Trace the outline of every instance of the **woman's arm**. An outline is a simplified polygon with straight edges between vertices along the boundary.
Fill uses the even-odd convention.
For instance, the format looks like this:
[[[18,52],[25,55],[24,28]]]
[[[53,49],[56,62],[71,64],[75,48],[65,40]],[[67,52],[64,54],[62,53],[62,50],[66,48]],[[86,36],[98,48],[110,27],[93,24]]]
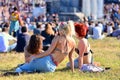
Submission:
[[[47,51],[44,52],[39,54],[40,55],[38,55],[34,57],[39,58],[47,56],[52,53],[56,46],[58,42],[59,38],[59,36],[56,36],[52,41],[51,45],[50,46]]]
[[[26,48],[28,47],[26,45],[24,48],[24,51],[25,63],[29,62],[28,59],[31,55],[27,52]]]
[[[86,48],[84,40],[81,40],[78,45],[79,53],[78,61],[79,63],[78,62],[79,68],[80,70],[83,64],[83,60],[85,49]]]
[[[20,24],[21,27],[25,25],[24,24],[20,15],[20,13],[16,13],[18,14],[18,20]]]
[[[75,49],[75,47],[74,47],[69,54],[70,67],[71,67],[72,72],[74,72],[74,64],[73,57],[73,53]]]

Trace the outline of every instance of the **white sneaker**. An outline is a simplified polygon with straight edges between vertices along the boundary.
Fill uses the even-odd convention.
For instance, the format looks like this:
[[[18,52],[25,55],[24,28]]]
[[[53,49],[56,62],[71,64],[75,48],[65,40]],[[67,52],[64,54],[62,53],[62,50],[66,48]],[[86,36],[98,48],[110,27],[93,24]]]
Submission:
[[[19,67],[14,71],[19,73],[23,72]]]

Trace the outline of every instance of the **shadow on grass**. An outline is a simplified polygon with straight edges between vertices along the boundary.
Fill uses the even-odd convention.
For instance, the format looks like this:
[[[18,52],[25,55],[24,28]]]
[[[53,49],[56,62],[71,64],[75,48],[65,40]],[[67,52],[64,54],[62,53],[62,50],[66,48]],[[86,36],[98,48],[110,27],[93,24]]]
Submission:
[[[13,76],[17,76],[25,74],[30,74],[41,73],[45,73],[43,72],[21,72],[23,73],[14,72],[15,68],[11,68],[13,69],[5,70],[0,70],[0,72],[4,73],[0,75],[3,76],[11,76],[9,75]],[[61,71],[63,72],[70,71],[70,68],[64,68],[60,69],[56,69],[55,72],[60,72],[58,71],[62,72]]]
[[[56,69],[55,72],[60,71],[61,71],[65,72],[70,70],[70,68],[64,68],[60,69]],[[12,72],[10,71],[15,71],[16,67],[15,67],[13,68],[12,68],[8,70],[0,70],[0,72],[10,72],[8,71]]]
[[[56,69],[55,72],[56,72],[60,71],[65,72],[70,70],[71,69],[66,67],[61,69]]]
[[[6,72],[13,71],[17,68],[15,67],[7,70],[0,70],[0,72]]]

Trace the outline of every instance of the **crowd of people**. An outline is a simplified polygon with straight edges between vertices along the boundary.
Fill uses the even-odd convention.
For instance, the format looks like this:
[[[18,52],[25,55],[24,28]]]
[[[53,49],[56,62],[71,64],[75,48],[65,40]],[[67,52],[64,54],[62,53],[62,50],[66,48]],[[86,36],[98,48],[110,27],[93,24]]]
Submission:
[[[84,18],[84,20],[80,22],[81,21],[76,22],[70,21],[62,22],[58,20],[58,16],[57,14],[53,15],[51,20],[49,19],[38,20],[38,18],[27,15],[27,17],[23,17],[16,6],[10,7],[11,8],[11,12],[9,12],[10,16],[8,22],[4,21],[0,26],[1,31],[0,34],[0,53],[5,53],[9,52],[13,50],[17,53],[24,53],[25,59],[25,63],[16,68],[15,72],[21,73],[22,72],[54,72],[57,66],[68,56],[70,62],[66,63],[67,67],[70,67],[72,72],[74,72],[74,67],[81,69],[83,64],[92,64],[94,63],[92,54],[90,46],[90,44],[87,39],[89,38],[98,39],[103,39],[106,35],[103,34],[106,32],[108,37],[111,37],[109,36],[120,38],[120,31],[119,12],[119,5],[113,3],[111,8],[108,8],[109,4],[105,6],[105,16],[103,21],[95,21]],[[77,54],[78,52],[78,57],[74,60],[73,58],[74,52],[75,50]],[[79,42],[77,44],[75,41],[73,35],[74,37],[75,35]]]

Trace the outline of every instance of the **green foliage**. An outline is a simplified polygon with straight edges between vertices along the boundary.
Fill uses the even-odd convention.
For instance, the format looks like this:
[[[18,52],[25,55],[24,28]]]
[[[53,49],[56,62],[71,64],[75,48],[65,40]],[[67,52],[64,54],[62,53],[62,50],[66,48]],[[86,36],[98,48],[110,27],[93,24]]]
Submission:
[[[65,59],[58,67],[56,71],[57,72],[51,73],[43,73],[27,74],[23,74],[19,76],[14,76],[0,77],[0,80],[120,80],[120,40],[118,40],[115,38],[106,38],[102,40],[95,40],[89,39],[89,43],[91,44],[91,47],[94,52],[94,61],[99,62],[100,62],[102,67],[111,67],[111,69],[107,71],[99,73],[87,73],[79,72],[78,68],[77,70],[76,68],[74,73],[72,73],[70,69],[65,68],[67,61],[68,63],[68,58]],[[1,53],[0,56],[0,74],[4,74],[2,73],[9,71],[14,68],[19,64],[24,62],[24,55],[23,53],[19,54],[15,54],[15,52],[11,52],[6,54]]]

